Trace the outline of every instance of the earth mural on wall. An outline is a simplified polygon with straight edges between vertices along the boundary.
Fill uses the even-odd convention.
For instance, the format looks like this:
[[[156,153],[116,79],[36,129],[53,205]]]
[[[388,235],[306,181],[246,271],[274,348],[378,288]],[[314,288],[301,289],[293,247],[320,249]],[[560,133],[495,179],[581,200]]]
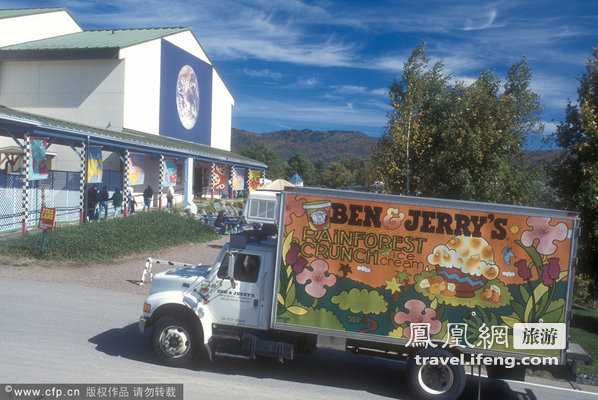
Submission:
[[[176,101],[179,118],[183,126],[188,130],[192,129],[195,125],[198,119],[199,105],[200,100],[199,95],[199,87],[197,77],[193,68],[188,65],[184,65],[181,69],[178,76],[176,87]]]

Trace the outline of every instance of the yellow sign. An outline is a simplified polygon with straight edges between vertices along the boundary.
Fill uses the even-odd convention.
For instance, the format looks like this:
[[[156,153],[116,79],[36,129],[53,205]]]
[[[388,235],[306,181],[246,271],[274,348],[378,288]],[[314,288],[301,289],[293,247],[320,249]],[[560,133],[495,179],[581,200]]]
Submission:
[[[53,231],[56,217],[56,208],[50,208],[42,206],[39,220],[38,227],[40,229],[48,230]]]

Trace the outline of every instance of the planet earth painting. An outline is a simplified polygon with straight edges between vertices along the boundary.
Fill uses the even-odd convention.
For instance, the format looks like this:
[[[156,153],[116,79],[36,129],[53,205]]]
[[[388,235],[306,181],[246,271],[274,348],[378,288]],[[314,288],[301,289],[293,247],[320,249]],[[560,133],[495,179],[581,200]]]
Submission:
[[[185,64],[181,69],[178,75],[176,90],[176,101],[179,118],[182,124],[187,130],[191,130],[195,125],[198,119],[199,103],[200,103],[198,81],[195,72],[191,66]]]

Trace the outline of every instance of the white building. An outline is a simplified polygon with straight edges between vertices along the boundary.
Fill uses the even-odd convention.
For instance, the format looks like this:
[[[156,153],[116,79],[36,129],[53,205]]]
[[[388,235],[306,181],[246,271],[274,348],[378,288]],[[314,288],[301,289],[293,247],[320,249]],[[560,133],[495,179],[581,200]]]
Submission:
[[[194,195],[213,195],[214,188],[228,194],[233,175],[238,176],[241,168],[247,176],[249,169],[265,170],[265,164],[231,153],[231,115],[234,99],[199,42],[187,27],[105,30],[84,30],[63,7],[40,9],[0,10],[0,154],[0,171],[22,176],[26,150],[27,137],[43,137],[47,145],[50,175],[60,172],[81,173],[82,153],[89,160],[89,150],[101,145],[103,177],[97,186],[130,187],[138,194],[150,183],[156,189],[155,206],[160,205],[165,185],[160,178],[167,158],[179,166],[175,189],[177,200],[192,208]],[[131,152],[141,165],[143,182],[132,180],[128,170],[132,167]],[[15,214],[14,210],[6,210],[0,198],[0,214]],[[0,188],[10,191],[11,184],[3,182],[0,172]],[[23,182],[32,186],[44,186],[44,181]],[[84,182],[79,191],[83,192],[85,184],[98,180],[97,176]],[[9,230],[0,220],[0,232]],[[29,204],[29,211],[36,211],[39,207]],[[44,205],[53,206],[45,195]],[[19,190],[17,182],[12,189]],[[57,193],[67,189],[56,188]]]

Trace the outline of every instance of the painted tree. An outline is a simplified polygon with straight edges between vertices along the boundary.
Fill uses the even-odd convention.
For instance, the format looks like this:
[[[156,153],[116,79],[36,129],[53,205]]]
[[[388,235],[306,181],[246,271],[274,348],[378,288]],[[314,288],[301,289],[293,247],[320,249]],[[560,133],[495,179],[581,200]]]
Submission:
[[[358,332],[365,333],[375,331],[378,327],[378,322],[369,315],[378,315],[387,311],[388,305],[384,297],[374,290],[370,291],[366,289],[360,289],[354,288],[349,291],[342,291],[337,295],[332,297],[331,302],[338,305],[341,310],[348,310],[354,314],[362,314],[363,318],[358,322],[370,324],[367,328],[363,328]]]

